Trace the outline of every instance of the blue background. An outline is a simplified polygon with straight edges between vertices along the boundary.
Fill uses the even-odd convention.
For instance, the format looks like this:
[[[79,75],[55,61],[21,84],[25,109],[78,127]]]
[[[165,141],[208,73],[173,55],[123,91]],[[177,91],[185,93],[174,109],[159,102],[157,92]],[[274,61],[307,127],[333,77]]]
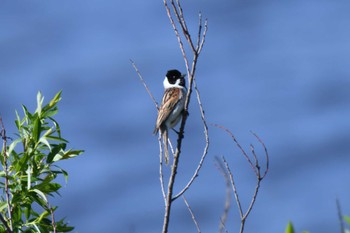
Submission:
[[[176,68],[185,73],[185,68],[176,38],[170,25],[162,1],[77,1],[2,1],[0,9],[0,111],[10,136],[14,136],[15,109],[20,110],[23,103],[34,111],[37,91],[42,91],[47,101],[60,90],[64,92],[57,118],[61,125],[63,136],[69,139],[74,148],[87,150],[83,156],[60,164],[71,174],[68,183],[54,203],[59,206],[58,217],[66,217],[77,232],[160,232],[163,219],[163,201],[159,183],[158,166],[159,162],[157,138],[152,133],[156,117],[156,109],[129,62],[130,58],[134,60],[157,100],[161,100],[163,77],[168,69]],[[247,222],[246,232],[283,232],[288,221],[293,220],[297,231],[306,230],[321,233],[339,231],[335,199],[339,199],[345,214],[350,214],[349,184],[350,142],[350,1],[333,1],[305,0],[285,1],[268,0],[232,1],[228,0],[212,1],[195,0],[183,5],[187,21],[193,36],[195,36],[199,9],[209,21],[209,28],[204,49],[199,59],[197,78],[208,122],[221,124],[230,129],[246,149],[252,142],[262,157],[261,148],[249,131],[254,131],[263,139],[270,153],[271,169],[260,190],[256,204]],[[239,151],[223,131],[210,127],[211,144],[209,154],[198,178],[186,195],[203,232],[217,232],[225,200],[225,182],[215,164],[215,156],[226,156],[235,176],[243,207],[247,208],[254,189],[254,175]],[[179,172],[174,189],[181,190],[193,173],[201,155],[204,142],[198,108],[193,95]],[[172,210],[170,232],[197,232],[184,203],[179,198]],[[239,219],[237,209],[233,201],[227,225],[229,232],[238,232]]]

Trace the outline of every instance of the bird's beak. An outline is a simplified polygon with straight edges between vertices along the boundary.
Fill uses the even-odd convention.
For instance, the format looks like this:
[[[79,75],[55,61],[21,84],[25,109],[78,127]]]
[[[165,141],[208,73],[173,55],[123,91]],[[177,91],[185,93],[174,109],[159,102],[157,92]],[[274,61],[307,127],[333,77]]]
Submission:
[[[183,79],[186,75],[187,74],[182,74],[181,76]]]

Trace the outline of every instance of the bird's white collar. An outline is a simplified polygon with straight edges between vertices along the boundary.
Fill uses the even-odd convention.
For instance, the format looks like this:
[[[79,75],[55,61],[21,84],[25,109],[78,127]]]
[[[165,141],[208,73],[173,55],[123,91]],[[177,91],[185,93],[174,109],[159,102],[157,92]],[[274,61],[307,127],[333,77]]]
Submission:
[[[179,85],[180,81],[180,79],[176,80],[175,84],[170,84],[167,78],[166,76],[163,82],[164,89],[175,88],[173,87],[178,88],[182,88],[180,89],[184,88],[183,86]]]

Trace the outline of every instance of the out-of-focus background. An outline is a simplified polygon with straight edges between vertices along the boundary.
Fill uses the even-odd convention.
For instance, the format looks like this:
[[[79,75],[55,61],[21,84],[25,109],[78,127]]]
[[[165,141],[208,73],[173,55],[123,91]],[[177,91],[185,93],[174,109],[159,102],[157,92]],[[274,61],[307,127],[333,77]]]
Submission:
[[[157,100],[160,100],[163,92],[162,81],[167,70],[175,68],[185,72],[185,68],[176,38],[168,20],[162,1],[77,1],[2,1],[0,9],[0,111],[10,137],[14,135],[15,109],[21,111],[21,103],[35,110],[36,94],[40,89],[48,101],[59,89],[64,91],[57,118],[61,125],[63,136],[69,139],[74,148],[87,150],[82,156],[61,164],[70,174],[68,183],[54,204],[59,205],[58,217],[66,217],[78,233],[108,232],[160,232],[163,219],[163,201],[159,183],[158,166],[159,162],[157,137],[152,135],[157,111],[128,60],[134,60]],[[350,2],[343,0],[335,1],[297,0],[289,2],[272,0],[264,1],[202,1],[197,0],[182,4],[193,38],[196,34],[199,10],[209,21],[209,29],[204,48],[199,60],[197,78],[208,122],[221,124],[230,129],[246,149],[251,142],[255,145],[263,162],[263,151],[249,130],[254,131],[262,138],[269,150],[271,162],[270,172],[262,184],[256,204],[246,224],[246,231],[264,233],[283,232],[288,221],[292,220],[298,232],[305,230],[322,233],[339,231],[335,199],[339,198],[344,214],[350,215],[349,183],[350,175]],[[255,178],[248,164],[223,131],[210,127],[211,144],[209,154],[199,176],[186,196],[195,214],[203,232],[217,232],[225,200],[225,181],[215,165],[215,156],[226,157],[235,176],[243,207],[247,208],[254,189]],[[192,175],[201,155],[204,142],[198,108],[194,97],[191,103],[182,157],[175,189],[180,190]],[[172,210],[170,232],[197,232],[184,202],[179,198]],[[233,202],[227,225],[229,232],[237,232],[239,223],[237,207]]]

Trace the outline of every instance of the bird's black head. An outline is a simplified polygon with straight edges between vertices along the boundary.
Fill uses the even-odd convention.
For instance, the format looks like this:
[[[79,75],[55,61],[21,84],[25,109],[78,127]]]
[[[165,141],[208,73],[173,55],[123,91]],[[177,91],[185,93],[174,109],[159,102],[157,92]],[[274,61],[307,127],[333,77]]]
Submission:
[[[171,84],[175,84],[177,80],[181,80],[180,81],[179,85],[185,87],[185,78],[184,80],[185,75],[182,75],[178,70],[174,69],[175,70],[168,70],[166,76],[168,80],[169,83]]]

